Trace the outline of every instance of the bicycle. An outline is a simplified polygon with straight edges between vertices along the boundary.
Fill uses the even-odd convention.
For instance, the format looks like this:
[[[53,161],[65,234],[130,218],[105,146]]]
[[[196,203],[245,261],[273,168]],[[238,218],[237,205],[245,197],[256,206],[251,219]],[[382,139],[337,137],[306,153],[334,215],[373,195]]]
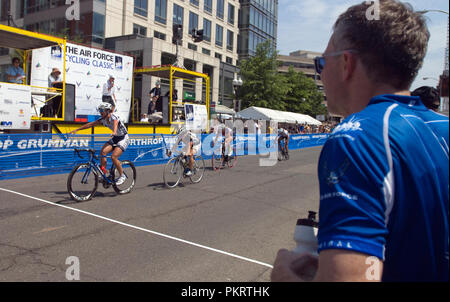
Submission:
[[[121,161],[123,171],[127,178],[123,184],[119,185],[115,184],[115,175],[119,175],[118,171],[114,164],[111,165],[108,178],[101,169],[98,162],[99,158],[95,154],[95,150],[91,149],[74,149],[78,157],[83,158],[80,154],[80,152],[89,152],[90,157],[88,162],[79,164],[72,169],[67,181],[67,187],[70,197],[77,201],[86,201],[91,199],[97,191],[100,176],[103,188],[108,189],[111,185],[118,194],[127,194],[132,190],[136,182],[136,170],[134,164],[128,160]]]
[[[181,153],[176,156],[171,158],[164,167],[163,178],[165,184],[168,188],[172,188],[176,187],[179,183],[182,177],[186,178],[189,177],[192,183],[199,183],[202,179],[204,174],[205,166],[203,157],[200,155],[194,155],[194,165],[191,176],[186,176],[184,173],[185,170],[188,166],[189,161],[188,157]]]
[[[278,146],[278,161],[289,160],[289,154],[287,150],[285,148],[285,141],[283,140],[284,141],[279,141]]]
[[[219,170],[226,165],[230,168],[234,167],[235,166],[237,162],[237,157],[236,148],[235,146],[231,147],[233,148],[233,154],[230,156],[226,157],[225,150],[225,140],[226,139],[222,138],[221,147],[221,154],[217,154],[213,151],[212,158],[212,166],[215,171]],[[231,146],[231,141],[230,144]]]

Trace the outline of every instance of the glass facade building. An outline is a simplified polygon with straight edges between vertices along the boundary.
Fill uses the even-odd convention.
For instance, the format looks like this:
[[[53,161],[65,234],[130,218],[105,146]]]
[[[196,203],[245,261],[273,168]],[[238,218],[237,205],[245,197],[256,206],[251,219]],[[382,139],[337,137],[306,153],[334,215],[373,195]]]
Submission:
[[[278,0],[240,0],[241,7],[239,17],[239,24],[240,34],[238,40],[238,51],[240,60],[244,59],[255,54],[256,48],[257,45],[269,39],[272,43],[274,49],[276,49],[277,43]]]

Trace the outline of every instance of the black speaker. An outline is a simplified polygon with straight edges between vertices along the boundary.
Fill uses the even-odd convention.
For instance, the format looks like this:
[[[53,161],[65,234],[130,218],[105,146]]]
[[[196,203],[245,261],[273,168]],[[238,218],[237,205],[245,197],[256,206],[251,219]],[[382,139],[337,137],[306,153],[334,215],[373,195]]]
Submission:
[[[66,121],[71,121],[71,122],[75,120],[75,96],[76,94],[75,85],[66,83],[65,90],[65,94],[64,119]]]
[[[165,124],[169,124],[169,97],[167,96],[163,96],[161,97],[162,101],[162,115],[163,119],[162,123]]]

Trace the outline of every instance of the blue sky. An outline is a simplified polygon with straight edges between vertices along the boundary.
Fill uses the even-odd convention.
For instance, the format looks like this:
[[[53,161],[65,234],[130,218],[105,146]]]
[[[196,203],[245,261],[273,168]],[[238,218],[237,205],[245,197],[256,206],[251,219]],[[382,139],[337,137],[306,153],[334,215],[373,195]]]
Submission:
[[[298,50],[307,50],[321,52],[325,50],[329,39],[332,33],[332,26],[339,15],[346,10],[349,6],[363,2],[362,0],[279,0],[277,48],[280,54],[287,55],[291,52]],[[429,77],[438,78],[444,68],[444,57],[447,35],[447,28],[448,16],[442,13],[431,12],[426,14],[428,21],[428,25],[431,36],[424,64],[412,86],[412,90],[423,85],[432,86],[436,86],[437,81],[433,80],[423,80],[424,77]],[[422,10],[439,9],[449,12],[449,4],[447,0],[409,0],[408,2],[413,6],[415,10]]]

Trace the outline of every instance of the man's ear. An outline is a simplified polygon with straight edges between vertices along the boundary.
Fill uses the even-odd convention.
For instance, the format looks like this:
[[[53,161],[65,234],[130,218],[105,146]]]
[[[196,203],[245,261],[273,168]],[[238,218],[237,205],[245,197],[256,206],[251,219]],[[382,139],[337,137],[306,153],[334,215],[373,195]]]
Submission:
[[[348,80],[354,76],[356,65],[357,64],[355,55],[352,54],[348,52],[346,52],[342,55],[343,59],[343,74],[344,80]]]

